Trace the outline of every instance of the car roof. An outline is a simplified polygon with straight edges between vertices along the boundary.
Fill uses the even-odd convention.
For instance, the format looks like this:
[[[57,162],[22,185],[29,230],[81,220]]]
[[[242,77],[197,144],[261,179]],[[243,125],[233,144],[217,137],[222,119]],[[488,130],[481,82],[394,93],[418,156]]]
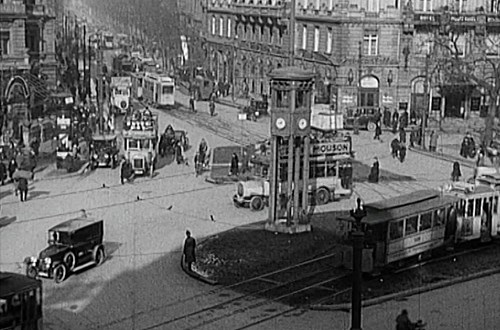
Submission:
[[[100,134],[98,135],[94,135],[92,136],[92,140],[101,141],[109,141],[113,140],[117,138],[117,136],[113,134],[112,135],[104,134],[105,135]]]
[[[40,281],[35,279],[28,278],[28,277],[20,274],[9,272],[0,272],[0,298],[4,297],[8,297],[11,295],[40,286]]]
[[[72,232],[90,225],[98,222],[102,222],[102,220],[100,220],[93,218],[79,217],[77,218],[71,219],[63,222],[49,229],[49,231],[68,232]]]

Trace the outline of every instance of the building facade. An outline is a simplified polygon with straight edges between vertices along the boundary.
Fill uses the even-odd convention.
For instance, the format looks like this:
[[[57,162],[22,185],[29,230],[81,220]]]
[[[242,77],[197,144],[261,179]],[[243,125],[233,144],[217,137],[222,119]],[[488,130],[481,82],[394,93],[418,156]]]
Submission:
[[[444,26],[454,26],[459,33],[456,44],[465,57],[473,53],[478,35],[479,26],[486,32],[492,60],[498,58],[500,8],[498,2],[481,0],[471,1],[422,0],[404,3],[398,0],[296,0],[293,51],[294,64],[312,70],[316,73],[315,103],[329,103],[341,111],[356,107],[378,107],[383,109],[420,112],[428,108],[433,116],[462,116],[466,113],[478,113],[482,106],[487,106],[489,101],[482,91],[476,87],[466,88],[462,85],[448,80],[433,66],[437,56],[448,56],[442,52],[436,52],[435,36],[443,33]],[[208,0],[204,5],[204,38],[207,51],[206,65],[214,74],[217,80],[234,84],[235,95],[269,94],[269,80],[266,75],[274,68],[288,65],[291,52],[289,29],[292,5],[291,1],[267,0]]]

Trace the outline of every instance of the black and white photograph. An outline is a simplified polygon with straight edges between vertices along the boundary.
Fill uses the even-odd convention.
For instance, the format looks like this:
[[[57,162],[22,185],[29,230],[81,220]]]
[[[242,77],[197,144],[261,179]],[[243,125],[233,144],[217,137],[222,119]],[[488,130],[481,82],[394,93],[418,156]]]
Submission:
[[[500,0],[0,0],[0,330],[276,330],[500,330]]]

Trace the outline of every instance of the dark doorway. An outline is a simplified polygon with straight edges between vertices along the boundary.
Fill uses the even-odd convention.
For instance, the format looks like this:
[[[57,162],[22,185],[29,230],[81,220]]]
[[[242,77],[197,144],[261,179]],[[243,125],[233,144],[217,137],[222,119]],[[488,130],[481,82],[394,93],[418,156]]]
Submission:
[[[446,96],[445,107],[445,117],[451,117],[462,118],[465,116],[461,113],[460,109],[463,104],[465,99],[465,95],[455,94],[450,94]]]

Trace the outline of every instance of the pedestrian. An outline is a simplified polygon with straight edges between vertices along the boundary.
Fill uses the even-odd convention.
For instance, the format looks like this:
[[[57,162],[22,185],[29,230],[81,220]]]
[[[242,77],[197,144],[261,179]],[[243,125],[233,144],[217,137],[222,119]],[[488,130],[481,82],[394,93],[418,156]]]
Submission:
[[[388,108],[385,108],[383,116],[383,122],[385,127],[391,127],[391,113]]]
[[[36,156],[38,156],[39,152],[40,143],[37,137],[36,137],[32,140],[31,144],[31,148],[32,148],[35,155]]]
[[[403,112],[400,117],[399,123],[399,127],[402,128],[406,128],[408,126],[409,116],[407,111],[403,111]]]
[[[415,328],[415,324],[411,322],[408,315],[408,311],[405,309],[403,309],[400,315],[397,316],[396,321],[396,330],[414,330]]]
[[[396,138],[392,140],[391,145],[391,154],[393,158],[399,158],[399,155],[400,141]]]
[[[230,169],[229,173],[230,177],[232,175],[236,176],[239,174],[239,170],[238,165],[239,167],[239,161],[238,157],[236,153],[233,153],[232,155]]]
[[[181,141],[180,140],[176,142],[175,149],[175,156],[177,164],[181,164],[184,163],[184,159],[182,151]]]
[[[406,155],[406,150],[407,150],[405,145],[404,143],[400,143],[399,152],[399,159],[401,163],[403,163],[405,159]]]
[[[380,127],[380,122],[378,122],[376,123],[374,139],[377,140],[381,141],[380,137],[382,133],[381,126]]]
[[[215,114],[215,103],[214,98],[211,98],[209,105],[210,115],[210,116],[214,116]]]
[[[7,177],[7,169],[5,165],[1,159],[0,160],[0,180],[2,187],[5,183],[5,181]]]
[[[480,146],[479,151],[477,155],[476,163],[476,167],[483,166],[484,166],[484,162],[485,152],[483,146]]]
[[[248,171],[249,171],[249,161],[248,152],[245,150],[243,150],[242,157],[241,173],[244,174]]]
[[[372,183],[377,183],[379,180],[379,162],[377,157],[374,157],[374,162],[371,167],[369,176],[368,177],[368,181]]]
[[[404,127],[400,127],[399,132],[399,141],[402,143],[406,144],[406,132]]]
[[[195,239],[191,236],[191,232],[188,230],[186,230],[186,238],[184,242],[183,254],[184,262],[187,267],[189,271],[193,271],[192,266],[193,262],[197,261],[196,260],[195,251],[196,247],[196,243]]]
[[[13,175],[17,168],[17,163],[14,157],[13,156],[9,162],[8,168],[9,178],[12,182],[14,181],[13,176]]]
[[[437,148],[438,134],[434,131],[432,131],[430,135],[429,144],[429,151],[434,152],[436,152]]]
[[[415,147],[416,139],[417,139],[416,134],[416,132],[413,128],[410,133],[410,147],[413,148]]]
[[[456,160],[453,164],[453,167],[451,175],[453,183],[458,181],[462,174],[461,175],[460,163],[457,161]]]
[[[125,184],[124,183],[126,179],[128,183],[130,181],[132,174],[132,168],[131,164],[128,160],[124,160],[122,164],[120,174],[121,180],[121,184]]]
[[[191,111],[194,112],[196,112],[195,105],[195,101],[193,93],[190,96],[189,102]]]
[[[399,114],[397,110],[395,110],[392,116],[392,130],[393,134],[396,134],[397,132],[397,127],[399,119]]]
[[[18,180],[18,188],[20,197],[20,201],[23,202],[27,200],[28,186],[28,182],[26,178],[22,177],[21,176]]]

